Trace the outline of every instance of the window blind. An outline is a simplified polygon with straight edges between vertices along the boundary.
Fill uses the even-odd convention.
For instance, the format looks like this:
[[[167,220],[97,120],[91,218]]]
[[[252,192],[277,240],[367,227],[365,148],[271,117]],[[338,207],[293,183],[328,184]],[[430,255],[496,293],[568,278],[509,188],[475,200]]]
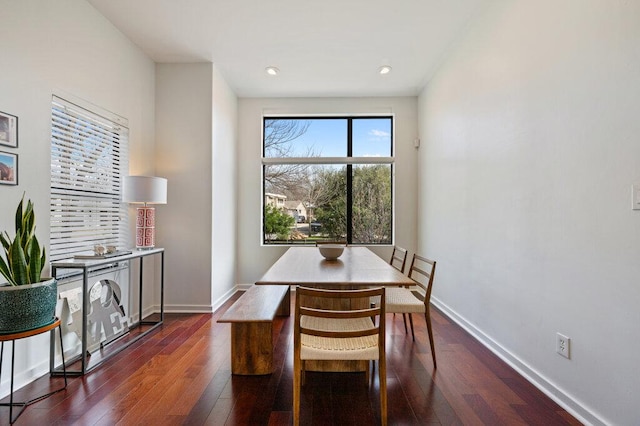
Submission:
[[[128,172],[128,131],[127,120],[93,106],[86,106],[54,96],[52,100],[51,143],[51,219],[49,260],[55,261],[72,257],[76,254],[92,250],[95,244],[113,245],[119,248],[128,248],[128,217],[126,205],[121,202],[122,176]]]

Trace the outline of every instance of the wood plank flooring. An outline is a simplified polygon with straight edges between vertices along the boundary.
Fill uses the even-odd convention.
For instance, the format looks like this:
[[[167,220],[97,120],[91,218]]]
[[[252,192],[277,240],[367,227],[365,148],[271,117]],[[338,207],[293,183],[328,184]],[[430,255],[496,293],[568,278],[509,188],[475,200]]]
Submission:
[[[239,293],[214,314],[167,315],[163,326],[82,378],[69,378],[68,389],[28,407],[18,420],[17,425],[286,425],[292,424],[292,317],[278,317],[274,323],[274,373],[266,376],[232,376],[230,372],[230,324],[216,324],[217,319],[241,293]],[[446,317],[433,308],[432,319],[439,368],[434,371],[423,317],[415,316],[416,342],[405,333],[401,315],[387,317],[387,348],[388,420],[390,425],[574,425],[580,423]],[[377,373],[372,375],[372,383],[365,385],[364,373],[307,373],[307,381],[302,393],[301,423],[305,425],[379,425],[379,407]],[[16,400],[28,399],[59,386],[62,379],[45,376],[16,392]],[[0,425],[8,424],[8,407],[0,407]]]

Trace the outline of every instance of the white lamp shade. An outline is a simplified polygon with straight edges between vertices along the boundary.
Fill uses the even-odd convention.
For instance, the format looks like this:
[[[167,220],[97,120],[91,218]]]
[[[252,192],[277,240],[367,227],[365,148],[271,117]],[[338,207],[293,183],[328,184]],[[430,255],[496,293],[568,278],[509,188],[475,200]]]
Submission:
[[[162,204],[167,204],[167,182],[166,178],[145,176],[126,176],[124,177],[122,198],[124,202],[133,203]]]

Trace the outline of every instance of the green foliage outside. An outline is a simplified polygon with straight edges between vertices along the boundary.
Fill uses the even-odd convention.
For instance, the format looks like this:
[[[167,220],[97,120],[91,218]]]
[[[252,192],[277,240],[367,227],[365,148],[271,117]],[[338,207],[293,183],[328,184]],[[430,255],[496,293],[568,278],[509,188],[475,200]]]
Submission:
[[[317,202],[316,217],[316,221],[322,224],[322,233],[330,239],[338,241],[346,238],[346,167],[336,170],[323,170],[318,174],[314,183],[316,187],[320,187],[322,195]]]
[[[375,165],[371,166],[353,166],[353,192],[352,213],[353,233],[352,237],[353,243],[391,243],[392,210],[391,174],[390,166],[384,165]]]
[[[275,235],[278,240],[285,240],[289,238],[290,228],[294,223],[294,218],[274,206],[269,205],[265,206],[264,227],[265,238],[269,241],[273,240]]]
[[[352,243],[391,243],[392,211],[391,170],[390,166],[384,165],[367,165],[363,166],[353,166],[352,198]],[[316,212],[316,220],[322,224],[322,232],[330,239],[343,240],[346,236],[346,166],[340,169],[324,170],[318,174],[314,185],[322,186],[322,198],[318,200],[318,206]]]

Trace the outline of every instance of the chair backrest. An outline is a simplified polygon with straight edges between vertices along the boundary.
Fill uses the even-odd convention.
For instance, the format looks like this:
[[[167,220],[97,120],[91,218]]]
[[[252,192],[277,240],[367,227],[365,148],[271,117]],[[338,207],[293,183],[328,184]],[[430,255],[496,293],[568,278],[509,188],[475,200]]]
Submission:
[[[398,270],[403,273],[405,268],[407,255],[407,250],[398,246],[394,246],[391,258],[389,264]]]
[[[378,345],[384,355],[385,335],[385,323],[384,319],[385,311],[385,291],[383,287],[357,290],[332,290],[297,287],[296,292],[294,327],[294,357],[299,355],[302,334],[314,336],[341,339],[378,335]],[[321,321],[307,321],[308,325],[322,323],[323,319],[368,319],[366,328],[356,329],[327,329],[327,327],[307,328],[301,325],[301,316],[314,317]],[[371,297],[379,297],[382,302],[377,306],[371,307],[369,302]],[[378,321],[371,321],[375,316],[379,316]],[[316,306],[330,306],[325,308]]]
[[[430,299],[433,283],[436,265],[436,261],[431,260],[421,256],[414,254],[411,263],[408,276],[420,287],[425,291],[425,296],[424,303],[428,306]]]

